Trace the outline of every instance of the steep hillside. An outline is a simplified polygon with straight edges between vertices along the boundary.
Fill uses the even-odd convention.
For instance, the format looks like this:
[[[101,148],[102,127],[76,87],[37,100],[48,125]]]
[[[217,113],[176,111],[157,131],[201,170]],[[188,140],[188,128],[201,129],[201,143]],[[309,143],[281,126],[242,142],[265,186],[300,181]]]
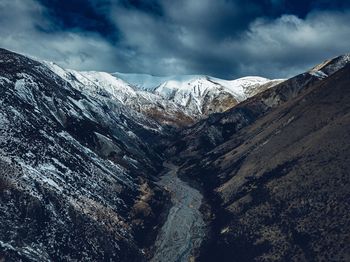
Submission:
[[[212,224],[212,232],[200,258],[201,261],[348,261],[350,257],[349,235],[350,223],[350,206],[348,201],[350,194],[349,136],[350,132],[350,75],[349,56],[342,56],[327,62],[306,73],[293,78],[242,103],[224,114],[216,114],[182,133],[187,136],[176,143],[172,150],[177,155],[174,159],[181,167],[181,172],[185,178],[196,181],[204,190],[212,209],[206,212],[209,220]]]
[[[54,73],[45,65],[17,54],[1,49],[0,54],[0,234],[0,260],[11,261],[47,261],[96,260],[139,261],[145,259],[140,249],[143,245],[145,236],[149,236],[148,243],[154,237],[160,213],[168,198],[152,181],[151,177],[157,174],[163,159],[152,146],[166,133],[159,124],[134,111],[127,108],[114,99],[98,94],[94,96],[81,91]]]

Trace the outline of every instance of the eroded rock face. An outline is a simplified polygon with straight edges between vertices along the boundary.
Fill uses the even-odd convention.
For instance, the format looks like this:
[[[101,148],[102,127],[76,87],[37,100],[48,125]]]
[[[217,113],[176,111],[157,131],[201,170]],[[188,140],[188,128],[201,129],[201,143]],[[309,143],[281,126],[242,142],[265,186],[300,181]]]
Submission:
[[[157,173],[162,163],[162,156],[155,151],[153,144],[165,133],[158,123],[122,105],[118,102],[102,95],[93,96],[82,92],[54,73],[45,65],[5,50],[0,50],[0,211],[0,256],[7,261],[30,260],[36,261],[101,260],[130,261],[140,261],[146,258],[141,251],[131,216],[135,200],[143,197],[142,185],[146,180],[157,202],[148,201],[150,213],[161,212],[167,197],[162,190],[156,187],[150,178]],[[148,224],[153,225],[158,220],[154,216]]]
[[[320,77],[307,73],[287,81],[246,101],[224,114],[216,115],[183,132],[188,136],[174,144],[173,152],[182,157],[177,159],[182,166],[182,173],[201,184],[206,190],[206,195],[212,205],[212,233],[210,241],[204,246],[200,261],[321,261],[348,261],[350,252],[348,234],[350,227],[350,208],[348,199],[350,192],[349,138],[350,130],[350,68],[343,58],[337,58],[317,68],[328,73]]]

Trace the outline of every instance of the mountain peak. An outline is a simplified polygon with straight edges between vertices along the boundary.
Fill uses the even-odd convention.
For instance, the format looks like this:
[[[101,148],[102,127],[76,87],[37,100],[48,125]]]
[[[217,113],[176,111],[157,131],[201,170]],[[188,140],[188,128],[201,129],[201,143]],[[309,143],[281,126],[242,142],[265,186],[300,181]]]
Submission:
[[[312,68],[309,72],[311,74],[320,78],[324,78],[330,75],[331,75],[342,68],[346,65],[350,63],[350,54],[345,54],[339,56],[332,59],[326,60],[320,64]]]

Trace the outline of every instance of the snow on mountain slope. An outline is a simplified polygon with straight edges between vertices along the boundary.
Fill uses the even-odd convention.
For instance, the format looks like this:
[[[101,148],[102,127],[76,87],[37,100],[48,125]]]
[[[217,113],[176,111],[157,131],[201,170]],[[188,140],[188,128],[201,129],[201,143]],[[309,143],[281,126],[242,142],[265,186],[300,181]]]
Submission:
[[[201,77],[201,75],[185,75],[163,76],[155,76],[147,74],[125,73],[121,73],[118,72],[111,74],[129,83],[137,88],[137,89],[152,92],[158,87],[162,84],[167,81],[173,80],[182,82],[191,80],[192,79],[197,77]]]
[[[129,98],[138,96],[135,90],[127,83],[122,80],[115,77],[110,74],[103,72],[89,71],[87,72],[76,72],[77,76],[79,74],[87,79],[93,83],[97,86],[101,88],[115,98],[122,102],[124,102]]]
[[[80,72],[73,70],[66,70],[51,62],[44,62],[52,71],[60,76],[67,81],[73,86],[84,93],[94,96],[102,96],[118,100],[120,102],[124,105],[145,115],[154,119],[163,125],[180,126],[187,125],[193,123],[197,117],[180,105],[176,104],[176,103],[151,92],[139,90],[130,84],[112,74],[101,72],[89,71],[91,72]]]
[[[274,85],[282,80],[276,80],[272,81],[268,79],[260,77],[249,77],[233,80],[225,80],[207,76],[199,75],[191,75],[159,77],[143,74],[127,74],[117,73],[111,74],[103,72],[80,72],[72,70],[65,70],[52,63],[46,63],[51,70],[56,73],[69,82],[75,87],[83,92],[86,92],[92,95],[100,95],[110,97],[118,100],[127,106],[135,110],[153,118],[162,124],[177,126],[192,124],[198,119],[204,118],[212,113],[223,112],[249,97]]]
[[[198,122],[189,128],[183,130],[179,140],[170,151],[179,152],[177,148],[181,148],[181,155],[186,161],[188,156],[197,155],[200,160],[205,153],[213,147],[225,142],[230,137],[242,128],[255,121],[275,108],[293,99],[313,86],[327,79],[341,69],[350,64],[350,60],[348,55],[343,55],[320,64],[314,68],[323,74],[327,74],[327,77],[321,77],[309,71],[295,76],[256,95],[222,114],[216,114],[210,115],[207,119]],[[192,151],[196,151],[195,155]]]
[[[312,75],[317,77],[321,79],[325,78],[334,73],[342,68],[350,62],[350,54],[346,54],[337,57],[333,59],[327,60],[320,64],[312,68],[309,72]]]
[[[122,80],[115,77],[107,73],[103,72],[90,71],[86,72],[81,72],[62,68],[55,63],[49,62],[44,61],[44,64],[48,67],[55,73],[71,84],[71,85],[79,90],[90,94],[91,95],[100,95],[109,97],[113,97],[121,102],[125,101],[129,97],[134,97],[137,95],[133,88],[127,83]]]
[[[162,77],[143,74],[134,74],[114,73],[113,75],[117,76],[133,85],[136,89],[152,92],[160,96],[186,108],[188,113],[195,115],[201,115],[206,116],[211,113],[220,112],[224,111],[253,95],[283,81],[284,80],[271,80],[260,77],[246,77],[234,80],[225,80],[203,75],[194,75],[172,76]]]
[[[190,110],[199,114],[209,115],[210,113],[223,112],[246,99],[255,94],[254,90],[268,83],[272,82],[271,80],[260,77],[247,77],[234,80],[224,80],[207,76],[197,76],[185,81],[173,80],[169,80],[160,85],[155,91],[159,95],[175,102],[190,109]],[[276,84],[280,82],[280,81],[272,81]]]
[[[271,80],[260,77],[246,77],[234,80],[225,80],[203,75],[193,75],[171,76],[162,77],[143,74],[133,74],[115,73],[111,74],[104,72],[80,72],[72,70],[66,70],[53,63],[45,62],[48,67],[54,72],[59,75],[73,86],[83,92],[93,95],[100,95],[116,99],[125,105],[156,120],[162,124],[179,127],[191,124],[197,120],[206,117],[210,114],[225,111],[248,98],[272,86],[281,82],[283,80]]]

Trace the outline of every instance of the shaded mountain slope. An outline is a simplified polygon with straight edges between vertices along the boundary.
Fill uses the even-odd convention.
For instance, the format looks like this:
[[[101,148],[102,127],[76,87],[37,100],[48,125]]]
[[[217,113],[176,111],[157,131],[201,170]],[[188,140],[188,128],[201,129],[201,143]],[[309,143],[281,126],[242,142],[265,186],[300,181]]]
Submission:
[[[165,132],[159,124],[107,97],[98,95],[93,97],[75,88],[69,83],[54,73],[45,65],[20,55],[1,49],[0,54],[0,226],[0,257],[8,261],[30,260],[35,261],[101,260],[134,261],[144,260],[144,256],[137,244],[142,245],[144,240],[138,237],[144,234],[148,228],[155,232],[154,227],[158,222],[158,215],[166,202],[166,197],[159,188],[153,184],[151,177],[157,174],[162,162],[162,156],[157,153],[153,146]]]
[[[350,143],[350,67],[342,56],[327,63],[326,67],[320,67],[326,74],[315,80],[314,74],[304,75],[307,85],[285,85],[296,80],[292,79],[243,103],[224,114],[212,117],[212,122],[206,121],[198,124],[194,129],[187,130],[189,137],[184,147],[182,173],[199,183],[204,189],[213,208],[211,217],[213,233],[201,256],[201,261],[253,261],[348,261],[350,257],[349,233],[350,227],[350,175]],[[192,134],[198,134],[199,130],[205,133],[195,142]],[[218,136],[212,139],[213,129]],[[202,156],[198,162],[197,154]],[[336,65],[340,60],[341,66]]]

